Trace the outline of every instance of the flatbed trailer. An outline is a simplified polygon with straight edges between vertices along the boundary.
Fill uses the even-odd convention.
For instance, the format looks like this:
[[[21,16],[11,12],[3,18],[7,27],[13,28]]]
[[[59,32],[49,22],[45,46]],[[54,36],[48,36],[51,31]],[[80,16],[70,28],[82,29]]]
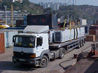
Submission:
[[[70,45],[71,46],[76,44],[75,48],[76,47],[77,47],[86,41],[84,40],[85,38],[86,37],[81,37],[79,38],[74,40],[70,40],[62,43],[56,43],[50,44],[50,46],[51,48],[56,47],[57,48],[64,47]],[[78,45],[77,46],[77,44],[78,44]]]
[[[55,58],[52,59],[54,59],[59,57],[59,54],[61,54],[61,57],[59,58],[63,58],[65,53],[74,49],[79,48],[83,46],[85,42],[85,36],[83,37],[81,37],[77,39],[68,41],[66,42],[60,43],[50,44],[49,47],[50,50],[53,54],[54,52]],[[60,52],[61,49],[62,52]],[[58,53],[59,52],[61,53]]]

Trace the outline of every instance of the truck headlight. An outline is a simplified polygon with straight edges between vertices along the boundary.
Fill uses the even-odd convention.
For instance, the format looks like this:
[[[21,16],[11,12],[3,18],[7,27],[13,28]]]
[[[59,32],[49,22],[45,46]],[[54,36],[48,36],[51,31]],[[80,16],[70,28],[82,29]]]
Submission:
[[[34,54],[30,55],[31,58],[35,58],[36,56],[36,54]]]
[[[23,45],[21,44],[23,43],[18,43],[19,46]]]
[[[31,47],[34,45],[31,43],[28,45]]]

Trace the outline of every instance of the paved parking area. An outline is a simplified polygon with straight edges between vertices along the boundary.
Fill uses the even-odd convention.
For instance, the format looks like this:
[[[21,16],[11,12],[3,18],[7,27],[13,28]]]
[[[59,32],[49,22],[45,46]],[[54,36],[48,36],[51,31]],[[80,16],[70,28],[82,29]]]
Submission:
[[[75,63],[76,61],[77,60],[73,59],[72,60],[73,54],[78,54],[85,51],[90,51],[91,47],[90,44],[92,43],[89,42],[87,43],[82,47],[79,49],[75,49],[65,55],[63,59],[57,59],[54,61],[49,62],[48,66],[45,68],[33,68],[29,66],[24,66],[14,65],[12,62],[13,49],[11,48],[6,49],[6,50],[5,54],[0,54],[0,73],[64,73],[65,69],[64,71],[64,68]]]

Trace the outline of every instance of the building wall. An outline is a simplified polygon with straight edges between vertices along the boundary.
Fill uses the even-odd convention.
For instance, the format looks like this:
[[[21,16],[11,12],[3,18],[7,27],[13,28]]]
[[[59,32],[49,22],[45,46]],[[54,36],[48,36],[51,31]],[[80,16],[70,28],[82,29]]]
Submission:
[[[58,10],[62,4],[60,3],[56,3],[48,2],[46,3],[40,3],[41,6],[43,6],[43,8],[52,8],[54,10]]]
[[[5,52],[5,48],[4,37],[4,33],[0,33],[0,53],[4,53]]]
[[[13,36],[19,33],[17,32],[19,31],[6,31],[5,33],[4,31],[5,41],[5,46],[6,48],[14,46],[13,45]]]
[[[5,11],[7,12],[3,11],[0,11],[0,20],[6,21],[6,18],[5,13],[7,13],[7,24],[11,24],[11,11]],[[16,24],[16,20],[22,20],[23,19],[23,15],[19,12],[18,11],[14,11],[13,14],[14,14],[13,17],[13,21],[14,23],[12,24]]]

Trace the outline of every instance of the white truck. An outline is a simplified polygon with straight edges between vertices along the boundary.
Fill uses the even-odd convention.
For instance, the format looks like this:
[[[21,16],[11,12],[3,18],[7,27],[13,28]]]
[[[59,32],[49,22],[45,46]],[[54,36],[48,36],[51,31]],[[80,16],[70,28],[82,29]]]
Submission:
[[[48,63],[51,59],[53,60],[57,58],[63,59],[64,55],[66,52],[76,48],[78,48],[84,45],[85,41],[84,38],[85,40],[85,28],[83,27],[79,27],[73,28],[71,29],[67,28],[63,30],[58,29],[56,30],[49,30],[49,26],[36,26],[32,25],[34,26],[28,26],[24,29],[23,33],[19,33],[19,34],[14,36],[13,39],[14,45],[13,52],[13,56],[12,58],[14,63],[16,63],[31,64],[35,66],[45,67],[49,64]]]

